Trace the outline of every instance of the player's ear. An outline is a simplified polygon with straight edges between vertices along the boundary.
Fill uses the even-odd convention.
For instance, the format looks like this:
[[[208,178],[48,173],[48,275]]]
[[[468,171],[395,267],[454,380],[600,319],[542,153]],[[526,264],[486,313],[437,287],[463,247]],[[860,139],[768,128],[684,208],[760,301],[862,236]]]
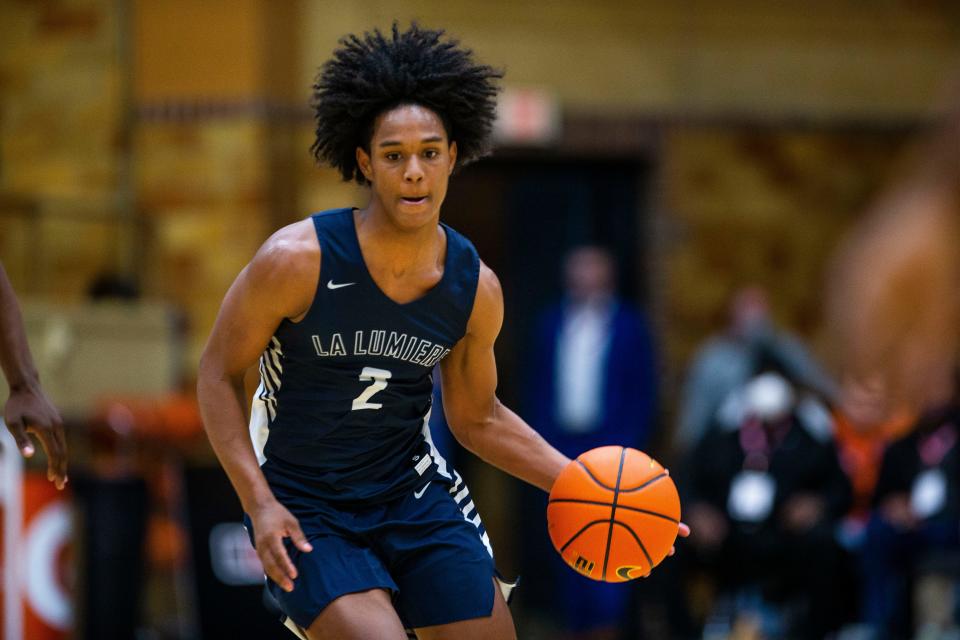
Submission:
[[[453,171],[456,166],[457,152],[457,146],[456,141],[451,141],[449,148],[449,153],[450,163],[448,171],[448,175],[452,174]]]
[[[358,146],[355,155],[357,164],[361,172],[368,182],[372,182],[372,164],[370,156],[363,148]]]

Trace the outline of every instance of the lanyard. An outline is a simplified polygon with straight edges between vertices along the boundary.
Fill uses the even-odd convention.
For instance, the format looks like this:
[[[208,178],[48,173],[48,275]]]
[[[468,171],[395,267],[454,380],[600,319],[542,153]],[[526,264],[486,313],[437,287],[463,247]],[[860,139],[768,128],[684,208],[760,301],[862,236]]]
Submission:
[[[953,447],[957,441],[956,426],[951,422],[946,422],[932,433],[919,439],[917,447],[919,456],[925,467],[929,468],[939,466],[946,455]]]
[[[769,470],[770,462],[773,450],[778,447],[785,437],[791,426],[789,417],[773,425],[765,425],[761,420],[751,417],[739,429],[739,442],[744,454],[743,469],[764,472]]]

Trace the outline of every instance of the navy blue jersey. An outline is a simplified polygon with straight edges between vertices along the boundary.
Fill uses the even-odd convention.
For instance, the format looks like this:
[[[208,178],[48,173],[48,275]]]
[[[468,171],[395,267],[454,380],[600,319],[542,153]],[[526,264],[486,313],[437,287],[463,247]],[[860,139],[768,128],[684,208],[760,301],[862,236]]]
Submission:
[[[309,496],[340,502],[378,502],[393,499],[431,479],[450,479],[451,474],[431,442],[427,423],[431,409],[432,369],[464,335],[473,306],[479,277],[479,257],[470,242],[444,224],[447,246],[442,279],[423,297],[402,305],[385,296],[371,277],[362,256],[351,209],[336,209],[312,216],[321,249],[321,270],[315,297],[304,318],[296,323],[283,319],[260,360],[261,383],[254,400],[250,430],[267,481]]]

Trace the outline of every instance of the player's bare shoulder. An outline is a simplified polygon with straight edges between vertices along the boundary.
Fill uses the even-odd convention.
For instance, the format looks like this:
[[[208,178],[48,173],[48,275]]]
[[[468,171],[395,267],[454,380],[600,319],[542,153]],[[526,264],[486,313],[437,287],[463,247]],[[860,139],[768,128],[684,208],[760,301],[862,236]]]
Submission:
[[[245,270],[245,275],[250,285],[269,293],[271,299],[284,312],[284,316],[294,319],[308,311],[314,297],[320,273],[321,251],[312,219],[308,218],[280,228],[264,242]]]
[[[473,309],[468,323],[467,332],[471,336],[493,342],[501,329],[503,318],[503,294],[500,281],[494,271],[481,261],[478,283]]]

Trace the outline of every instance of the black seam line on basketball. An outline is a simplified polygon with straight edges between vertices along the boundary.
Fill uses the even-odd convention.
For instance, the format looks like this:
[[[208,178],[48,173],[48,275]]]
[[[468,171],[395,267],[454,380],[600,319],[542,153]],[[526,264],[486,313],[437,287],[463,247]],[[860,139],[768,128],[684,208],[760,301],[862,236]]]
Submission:
[[[600,481],[589,469],[584,463],[579,460],[575,461],[580,465],[593,481],[595,481],[599,485],[607,490],[614,491],[614,487],[609,486]]]
[[[657,481],[669,475],[665,472],[662,473],[652,478],[638,486],[627,489],[620,489],[621,493],[626,493],[635,492],[643,489]]]
[[[606,519],[593,521],[589,523],[571,537],[560,549],[561,555],[569,545],[578,537],[588,529],[592,526],[606,522],[608,521]]]
[[[617,503],[619,495],[619,486],[625,461],[626,449],[622,447],[615,490],[613,500],[611,507],[610,526],[608,529],[608,537],[604,559],[602,574],[602,579],[606,579],[610,547],[612,542],[613,528],[613,524],[615,521],[615,514],[617,507]]]
[[[625,505],[617,505],[618,509],[634,511],[663,519],[675,524],[679,524],[679,520],[670,517],[662,513]],[[558,498],[549,500],[547,504],[560,503],[572,503],[587,504],[603,506],[610,506],[611,503],[605,502],[577,499]]]
[[[634,538],[636,541],[647,560],[651,571],[652,571],[653,567],[653,563],[652,559],[641,540],[631,528],[625,524],[618,521],[612,523],[618,525],[619,525],[626,529]],[[612,525],[611,528],[612,531]]]

